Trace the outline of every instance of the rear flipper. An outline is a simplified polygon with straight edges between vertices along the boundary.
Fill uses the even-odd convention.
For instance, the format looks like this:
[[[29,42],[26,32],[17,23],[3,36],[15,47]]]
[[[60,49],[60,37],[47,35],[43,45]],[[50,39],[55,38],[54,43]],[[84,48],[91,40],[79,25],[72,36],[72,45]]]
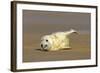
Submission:
[[[73,33],[77,34],[79,33],[75,30],[74,29],[70,29],[70,30],[66,32],[66,35],[69,35]]]

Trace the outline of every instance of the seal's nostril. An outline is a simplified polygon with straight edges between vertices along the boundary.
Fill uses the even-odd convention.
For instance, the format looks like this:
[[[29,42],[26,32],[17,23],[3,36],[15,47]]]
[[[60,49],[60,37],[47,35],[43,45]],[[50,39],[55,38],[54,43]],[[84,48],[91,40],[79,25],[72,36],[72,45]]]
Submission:
[[[44,46],[47,47],[47,45]]]
[[[42,49],[43,48],[43,44],[41,44]]]

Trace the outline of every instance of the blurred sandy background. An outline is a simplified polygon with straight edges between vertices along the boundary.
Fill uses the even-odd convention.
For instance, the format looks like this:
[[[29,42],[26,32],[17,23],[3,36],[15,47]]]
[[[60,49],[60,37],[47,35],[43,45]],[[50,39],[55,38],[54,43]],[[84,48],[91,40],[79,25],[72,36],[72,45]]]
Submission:
[[[67,13],[63,12],[58,12],[42,11],[25,10],[23,10],[23,62],[31,62],[46,61],[50,61],[67,60],[75,60],[86,59],[90,59],[91,55],[90,56],[91,52],[89,51],[91,51],[90,46],[90,18],[91,18],[89,13],[81,13],[65,12]],[[75,34],[70,35],[70,40],[71,46],[72,48],[67,50],[63,50],[52,52],[46,52],[38,50],[36,49],[40,49],[40,38],[45,35],[53,33],[53,32],[66,31],[72,28],[75,29],[79,32],[79,35],[75,35]]]

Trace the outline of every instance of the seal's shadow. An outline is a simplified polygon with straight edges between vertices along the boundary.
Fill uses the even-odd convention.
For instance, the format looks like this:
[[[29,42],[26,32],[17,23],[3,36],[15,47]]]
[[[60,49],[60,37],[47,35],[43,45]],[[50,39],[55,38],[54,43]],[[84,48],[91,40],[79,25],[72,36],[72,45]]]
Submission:
[[[40,49],[35,49],[35,50],[39,51],[43,51]]]
[[[43,51],[47,52],[49,50],[47,50],[35,49],[35,50],[39,51]]]
[[[73,48],[62,48],[64,49],[60,49],[63,50],[71,50]],[[35,49],[35,50],[39,51],[43,51],[47,52],[47,50]],[[61,50],[56,50],[59,51]]]

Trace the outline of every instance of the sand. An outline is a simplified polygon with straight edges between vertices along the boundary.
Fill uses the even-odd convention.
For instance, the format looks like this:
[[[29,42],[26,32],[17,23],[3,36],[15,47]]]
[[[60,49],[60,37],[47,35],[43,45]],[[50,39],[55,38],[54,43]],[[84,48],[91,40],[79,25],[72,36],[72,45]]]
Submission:
[[[29,34],[24,34],[23,43],[23,62],[34,62],[49,61],[56,61],[71,60],[77,60],[90,59],[91,57],[90,41],[90,35],[88,34],[81,34],[77,35],[73,34],[70,36],[70,41],[71,49],[62,50],[58,51],[43,51],[39,50],[40,48],[40,38],[43,34],[41,35],[37,33],[38,34],[33,34],[27,33]]]
[[[23,62],[32,62],[49,61],[54,61],[71,60],[76,60],[89,59],[91,58],[90,39],[90,34],[89,34],[91,31],[91,14],[89,13],[72,12],[68,12],[52,11],[48,11],[32,10],[23,10],[23,41]],[[71,29],[72,28],[76,30],[81,33],[78,35],[76,35],[74,34],[70,36],[70,44],[72,48],[67,50],[63,50],[51,52],[48,52],[37,50],[40,49],[40,38],[44,35],[50,34],[54,32],[65,31],[67,31]]]

